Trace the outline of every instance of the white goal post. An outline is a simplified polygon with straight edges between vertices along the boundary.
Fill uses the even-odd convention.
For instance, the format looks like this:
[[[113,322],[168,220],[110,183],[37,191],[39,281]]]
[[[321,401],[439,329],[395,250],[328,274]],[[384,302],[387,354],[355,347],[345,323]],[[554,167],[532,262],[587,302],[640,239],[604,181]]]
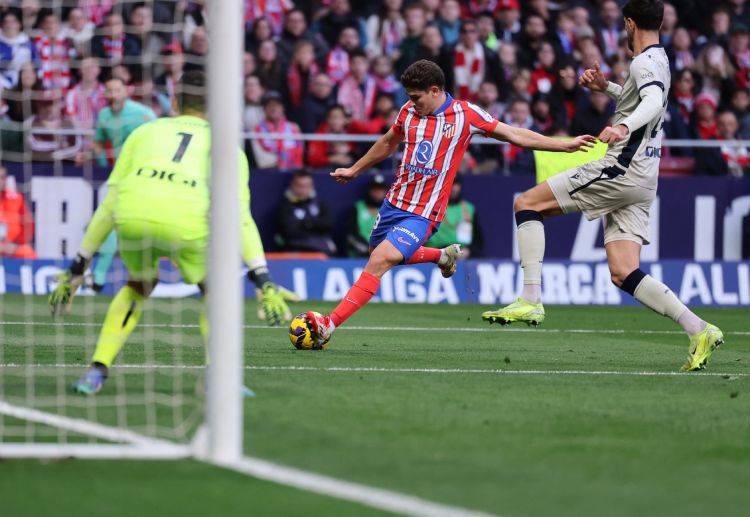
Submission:
[[[241,279],[238,179],[238,151],[241,141],[242,67],[243,33],[243,4],[240,0],[209,1],[207,19],[210,42],[207,63],[208,109],[212,140],[211,210],[210,217],[211,229],[207,304],[210,364],[207,370],[205,389],[206,406],[202,425],[198,426],[191,443],[183,444],[134,432],[126,428],[106,425],[80,418],[66,416],[0,400],[0,458],[32,458],[51,457],[167,459],[191,457],[225,465],[236,463],[243,457],[243,410],[242,393],[244,365],[243,344],[244,299]],[[69,443],[65,440],[29,441],[4,441],[2,416],[84,437],[89,441]],[[67,384],[58,383],[59,389],[67,389]]]

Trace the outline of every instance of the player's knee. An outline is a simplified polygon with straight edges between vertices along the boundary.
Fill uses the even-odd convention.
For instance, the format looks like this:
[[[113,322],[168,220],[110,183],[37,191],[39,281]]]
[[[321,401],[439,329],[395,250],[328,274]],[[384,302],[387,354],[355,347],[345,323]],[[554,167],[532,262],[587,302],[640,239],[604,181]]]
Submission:
[[[527,193],[524,192],[515,199],[513,208],[515,212],[526,210],[531,210],[533,209],[530,197]]]
[[[615,268],[610,268],[611,280],[614,285],[621,288],[627,278],[632,272],[634,268],[625,268],[617,267]]]
[[[397,265],[398,265],[402,258],[400,255],[389,254],[383,249],[376,248],[371,254],[365,269],[365,271],[378,277],[382,277],[385,273]]]

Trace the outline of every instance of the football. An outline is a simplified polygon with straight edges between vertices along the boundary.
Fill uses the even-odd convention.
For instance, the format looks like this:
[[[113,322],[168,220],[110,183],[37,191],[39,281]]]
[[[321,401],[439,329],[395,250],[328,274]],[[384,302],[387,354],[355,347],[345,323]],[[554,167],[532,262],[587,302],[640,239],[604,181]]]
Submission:
[[[304,312],[294,317],[290,324],[289,333],[289,337],[291,342],[294,347],[300,350],[319,350],[324,349],[328,346],[328,341],[321,344],[315,344],[312,336],[311,329]],[[320,313],[314,312],[315,315],[320,316]]]

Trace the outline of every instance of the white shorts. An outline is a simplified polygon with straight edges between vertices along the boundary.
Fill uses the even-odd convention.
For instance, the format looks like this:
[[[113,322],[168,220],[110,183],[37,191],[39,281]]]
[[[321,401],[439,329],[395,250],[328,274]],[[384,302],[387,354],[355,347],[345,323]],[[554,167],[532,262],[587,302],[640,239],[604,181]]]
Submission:
[[[563,212],[567,213],[582,212],[588,220],[604,217],[604,243],[620,240],[629,240],[644,245],[649,244],[649,209],[656,195],[656,190],[646,188],[633,183],[622,168],[616,165],[615,160],[603,159],[580,166],[553,176],[547,182]]]

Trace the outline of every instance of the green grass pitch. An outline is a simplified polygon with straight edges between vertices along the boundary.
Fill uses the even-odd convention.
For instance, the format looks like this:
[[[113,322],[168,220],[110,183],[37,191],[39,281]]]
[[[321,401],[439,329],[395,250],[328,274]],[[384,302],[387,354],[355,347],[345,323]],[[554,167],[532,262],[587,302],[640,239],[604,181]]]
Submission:
[[[285,329],[258,328],[254,305],[247,304],[246,382],[258,395],[245,401],[245,446],[247,454],[342,479],[411,494],[442,503],[508,516],[746,515],[750,499],[750,311],[701,309],[698,314],[724,329],[726,344],[715,353],[705,373],[658,375],[677,371],[687,355],[687,340],[673,323],[642,308],[547,307],[547,320],[542,328],[488,326],[480,320],[480,306],[369,305],[336,332],[327,352],[297,351],[290,346]],[[0,461],[0,515],[56,515],[374,515],[380,512],[360,506],[260,481],[195,462],[56,461]],[[104,392],[93,401],[61,394],[86,364],[109,299],[80,298],[65,326],[53,324],[42,298],[4,295],[0,312],[0,398],[52,411],[61,406],[70,416],[94,414],[103,423],[116,423],[119,414],[111,407],[116,393],[132,394],[134,402],[150,391],[180,400],[187,431],[200,409],[194,391],[201,369],[157,370],[145,376],[141,368],[114,368]],[[199,301],[192,299],[175,302],[150,300],[136,331],[117,362],[122,365],[201,365],[204,356],[196,324]],[[157,428],[167,434],[176,414],[169,405],[149,413],[136,403],[127,406],[127,424],[135,429]],[[7,440],[23,439],[24,423],[1,417],[0,437]],[[330,310],[330,303],[298,303],[293,310]],[[34,428],[39,440],[56,440],[56,431]]]

